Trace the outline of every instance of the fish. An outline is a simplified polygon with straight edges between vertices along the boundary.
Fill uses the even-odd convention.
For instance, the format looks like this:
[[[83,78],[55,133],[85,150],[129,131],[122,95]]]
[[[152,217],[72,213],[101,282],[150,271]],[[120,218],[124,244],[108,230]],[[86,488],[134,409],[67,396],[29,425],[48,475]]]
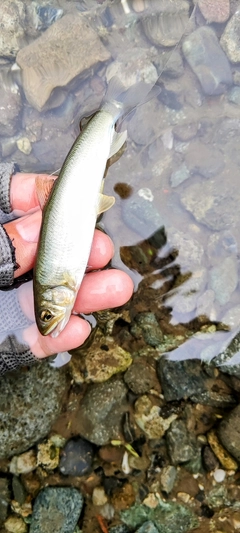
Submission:
[[[88,263],[97,217],[114,205],[115,197],[103,194],[104,175],[108,160],[121,149],[127,138],[127,131],[117,133],[116,125],[120,118],[127,115],[131,110],[152,98],[160,92],[158,87],[141,82],[127,89],[122,84],[118,77],[114,76],[110,81],[105,97],[100,108],[88,122],[75,141],[64,162],[58,177],[46,182],[44,187],[38,183],[39,200],[43,208],[43,214],[36,260],[33,277],[35,315],[37,326],[41,334],[57,337],[67,324],[73,311],[74,306]]]

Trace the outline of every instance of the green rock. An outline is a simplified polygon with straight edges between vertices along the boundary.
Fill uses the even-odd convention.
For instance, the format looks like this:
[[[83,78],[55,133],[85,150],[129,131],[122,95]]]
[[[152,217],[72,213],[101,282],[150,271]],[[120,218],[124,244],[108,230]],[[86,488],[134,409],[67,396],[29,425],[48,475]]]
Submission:
[[[135,504],[135,505],[121,513],[121,518],[130,528],[134,529],[143,525],[146,521],[151,521],[159,533],[186,533],[191,529],[198,527],[198,522],[197,518],[191,510],[180,504],[171,502],[167,503],[160,501],[158,506],[154,509],[149,508],[144,505]]]

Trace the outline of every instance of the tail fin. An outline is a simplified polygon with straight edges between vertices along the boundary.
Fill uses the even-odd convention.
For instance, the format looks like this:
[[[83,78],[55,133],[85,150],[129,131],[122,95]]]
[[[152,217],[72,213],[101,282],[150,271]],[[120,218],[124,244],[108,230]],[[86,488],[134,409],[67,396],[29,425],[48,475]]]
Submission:
[[[131,111],[136,107],[145,103],[153,98],[159,94],[161,90],[161,88],[155,85],[153,86],[144,82],[140,82],[134,85],[127,89],[123,85],[117,76],[113,76],[110,80],[108,88],[105,97],[103,101],[103,109],[111,113],[114,117],[116,121],[120,116],[128,114]]]

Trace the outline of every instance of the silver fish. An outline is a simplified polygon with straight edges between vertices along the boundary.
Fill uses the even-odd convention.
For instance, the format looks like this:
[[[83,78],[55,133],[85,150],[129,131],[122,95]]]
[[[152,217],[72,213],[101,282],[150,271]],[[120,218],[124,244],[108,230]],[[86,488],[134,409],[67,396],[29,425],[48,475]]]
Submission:
[[[115,198],[102,194],[102,183],[107,161],[111,156],[118,152],[126,140],[127,132],[116,133],[115,125],[119,117],[132,109],[139,104],[158,94],[159,89],[141,82],[127,90],[122,86],[117,77],[113,77],[110,81],[106,96],[100,109],[92,118],[77,138],[65,160],[58,178],[54,184],[48,200],[43,210],[43,218],[34,273],[34,297],[35,315],[38,328],[41,334],[56,337],[68,323],[88,262],[97,216],[111,207],[115,203]]]

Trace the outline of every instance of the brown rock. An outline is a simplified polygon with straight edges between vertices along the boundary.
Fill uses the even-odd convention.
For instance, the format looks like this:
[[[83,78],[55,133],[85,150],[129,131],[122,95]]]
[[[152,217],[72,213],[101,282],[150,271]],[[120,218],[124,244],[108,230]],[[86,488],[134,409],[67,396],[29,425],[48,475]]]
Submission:
[[[237,470],[238,466],[237,462],[230,455],[224,447],[220,443],[216,434],[212,429],[208,434],[207,436],[209,444],[213,451],[216,456],[219,460],[224,469],[229,470]]]
[[[222,23],[228,20],[230,13],[230,4],[229,0],[198,0],[198,6],[202,14],[207,21],[208,22],[213,22]]]
[[[84,78],[86,78],[90,69],[96,67],[99,62],[103,62],[109,59],[110,55],[104,46],[84,15],[79,13],[68,14],[63,17],[46,30],[43,35],[27,46],[20,51],[17,56],[17,63],[22,69],[24,91],[27,99],[36,109],[41,110],[50,96],[52,91],[56,87],[66,86],[71,80],[80,74]]]

